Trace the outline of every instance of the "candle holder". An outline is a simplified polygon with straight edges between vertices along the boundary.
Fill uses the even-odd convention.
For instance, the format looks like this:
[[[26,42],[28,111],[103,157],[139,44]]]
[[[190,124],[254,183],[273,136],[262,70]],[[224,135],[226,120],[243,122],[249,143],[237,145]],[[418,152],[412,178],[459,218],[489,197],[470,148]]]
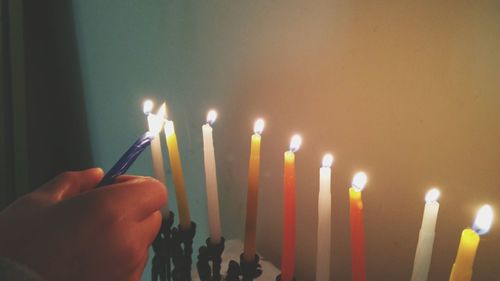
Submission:
[[[275,280],[277,281],[281,281],[281,274],[277,276]],[[297,281],[295,277],[294,276],[293,281]]]
[[[256,254],[253,261],[249,262],[244,260],[242,253],[240,256],[240,264],[233,260],[230,261],[227,273],[226,280],[224,281],[240,281],[239,276],[242,277],[241,281],[251,281],[257,278],[262,274],[262,270],[259,262],[261,258]]]
[[[187,230],[183,230],[180,225],[176,228],[172,228],[172,241],[172,260],[174,268],[173,267],[172,273],[173,281],[191,281],[192,250],[193,239],[195,235],[196,231],[196,225],[193,221],[190,226]]]
[[[225,240],[222,236],[220,242],[217,244],[212,244],[209,237],[206,240],[206,246],[201,246],[199,249],[197,268],[200,279],[200,281],[221,281],[221,271],[222,253],[224,250],[225,244]],[[211,266],[209,265],[211,261]]]
[[[174,213],[170,211],[168,219],[162,219],[162,223],[159,231],[152,245],[153,250],[154,254],[152,261],[152,277],[151,275],[153,281],[171,281],[171,240],[171,235],[172,227],[174,219]]]

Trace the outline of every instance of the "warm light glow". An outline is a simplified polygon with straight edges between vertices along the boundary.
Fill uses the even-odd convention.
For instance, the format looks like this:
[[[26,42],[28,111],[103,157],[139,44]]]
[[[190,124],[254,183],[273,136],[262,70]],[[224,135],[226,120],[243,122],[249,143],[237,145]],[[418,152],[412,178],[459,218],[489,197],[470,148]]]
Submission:
[[[153,109],[154,104],[153,103],[151,100],[146,100],[145,102],[144,100],[143,106],[143,110],[144,114],[148,115],[149,114],[150,114]]]
[[[265,121],[261,118],[260,118],[256,120],[254,124],[254,133],[259,135],[262,134],[265,125]]]
[[[328,153],[324,155],[322,161],[322,167],[325,167],[330,168],[332,165],[334,161],[334,158],[332,154]]]
[[[173,134],[175,133],[174,125],[172,121],[168,120],[167,121],[166,119],[164,128],[166,137],[168,137]]]
[[[160,107],[157,112],[156,115],[159,116],[157,117],[162,119],[162,120],[166,118],[167,114],[167,109],[165,101]]]
[[[301,145],[302,141],[302,137],[300,135],[296,134],[292,136],[290,143],[290,151],[294,152],[298,151]]]
[[[164,119],[157,115],[155,115],[151,114],[148,119],[150,128],[150,133],[155,136],[161,131],[162,127],[163,127]]]
[[[363,172],[359,172],[355,174],[352,181],[352,185],[358,192],[363,190],[367,182],[367,175]]]
[[[428,203],[436,202],[440,195],[440,193],[439,189],[435,188],[432,188],[426,193],[425,200]]]
[[[216,111],[215,110],[211,110],[207,113],[207,117],[206,120],[208,124],[212,125],[215,121],[217,119],[217,115],[218,116]]]
[[[476,217],[476,218],[473,224],[473,229],[477,234],[481,235],[487,233],[491,227],[493,218],[493,211],[490,205],[483,205],[478,211]]]

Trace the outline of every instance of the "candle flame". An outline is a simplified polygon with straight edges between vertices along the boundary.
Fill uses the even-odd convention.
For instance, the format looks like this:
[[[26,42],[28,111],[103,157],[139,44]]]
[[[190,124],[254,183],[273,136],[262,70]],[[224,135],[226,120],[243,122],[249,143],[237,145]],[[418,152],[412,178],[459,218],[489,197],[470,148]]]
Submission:
[[[302,141],[302,137],[300,135],[296,134],[294,135],[293,135],[291,139],[290,144],[289,150],[292,152],[294,152],[298,151],[301,145]]]
[[[214,110],[210,110],[207,114],[206,120],[208,124],[212,125],[215,121],[216,120],[218,115],[216,111]]]
[[[334,158],[332,154],[328,153],[324,155],[322,161],[322,167],[325,167],[330,168],[332,165],[334,161]]]
[[[254,133],[259,135],[262,134],[265,125],[265,121],[261,118],[260,118],[256,120],[254,124]]]
[[[167,114],[167,112],[166,103],[164,102],[160,107],[157,112],[156,115],[157,115],[159,119],[160,117],[162,120],[162,121],[166,118]]]
[[[491,206],[486,204],[481,207],[478,211],[475,220],[473,224],[473,229],[478,235],[482,235],[486,233],[490,230],[492,224],[493,216],[493,211],[491,207]]]
[[[144,101],[143,106],[143,110],[144,114],[148,115],[149,114],[150,114],[153,109],[153,107],[154,105],[152,101],[148,99],[149,100]]]
[[[435,188],[432,188],[426,193],[425,200],[428,203],[436,202],[440,195],[440,193],[439,189]]]
[[[367,182],[367,175],[363,172],[359,172],[355,174],[352,181],[352,186],[359,192],[363,190],[364,189]]]
[[[159,115],[150,114],[148,118],[150,130],[148,131],[154,136],[156,136],[161,130],[163,126],[164,121],[163,117],[162,119]]]

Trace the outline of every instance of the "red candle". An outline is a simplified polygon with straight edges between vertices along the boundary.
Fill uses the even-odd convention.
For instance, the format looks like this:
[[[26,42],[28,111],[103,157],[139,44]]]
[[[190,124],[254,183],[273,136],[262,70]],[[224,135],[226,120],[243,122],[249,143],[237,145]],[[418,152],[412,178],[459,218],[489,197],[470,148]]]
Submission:
[[[296,192],[295,169],[295,152],[299,149],[301,142],[301,137],[298,135],[294,135],[291,140],[290,146],[290,150],[286,151],[284,155],[284,216],[283,241],[281,267],[281,281],[292,281],[294,273],[295,261],[296,213]]]
[[[350,207],[351,242],[352,256],[352,281],[366,281],[365,256],[364,231],[363,214],[363,204],[361,196],[361,192],[366,184],[367,180],[366,173],[360,172],[353,177],[352,187],[349,189]]]

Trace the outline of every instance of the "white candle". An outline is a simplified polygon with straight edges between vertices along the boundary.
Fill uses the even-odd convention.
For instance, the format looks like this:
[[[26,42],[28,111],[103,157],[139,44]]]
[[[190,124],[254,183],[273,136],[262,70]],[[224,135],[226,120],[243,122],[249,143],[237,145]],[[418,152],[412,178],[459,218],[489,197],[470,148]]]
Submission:
[[[151,142],[151,148],[153,168],[154,176],[157,180],[161,182],[166,186],[166,177],[164,168],[162,151],[160,137],[159,132]],[[148,126],[150,131],[158,127],[158,124],[164,123],[164,118],[166,115],[166,105],[164,102],[159,109],[156,115],[151,113],[153,106],[153,102],[149,100],[146,100],[143,105],[143,110],[147,117]],[[170,213],[169,204],[168,206],[168,199],[165,204],[161,209],[161,213],[164,219],[169,217]]]
[[[216,168],[212,130],[213,130],[211,126],[217,117],[217,113],[212,110],[207,113],[207,123],[202,126],[203,138],[204,163],[205,169],[205,175],[207,198],[208,215],[210,238],[210,242],[215,245],[220,243],[221,239],[221,231],[219,210],[218,189],[217,185]]]
[[[331,154],[326,154],[323,158],[320,170],[319,198],[318,203],[318,221],[317,244],[316,273],[316,280],[321,281],[330,280],[330,263],[331,233],[330,235],[331,227],[331,166],[334,159]]]
[[[439,189],[433,188],[428,191],[425,198],[426,202],[423,217],[422,223],[419,235],[412,273],[411,281],[427,281],[430,266],[435,235],[435,229],[439,208],[439,204],[437,200],[440,194]]]

